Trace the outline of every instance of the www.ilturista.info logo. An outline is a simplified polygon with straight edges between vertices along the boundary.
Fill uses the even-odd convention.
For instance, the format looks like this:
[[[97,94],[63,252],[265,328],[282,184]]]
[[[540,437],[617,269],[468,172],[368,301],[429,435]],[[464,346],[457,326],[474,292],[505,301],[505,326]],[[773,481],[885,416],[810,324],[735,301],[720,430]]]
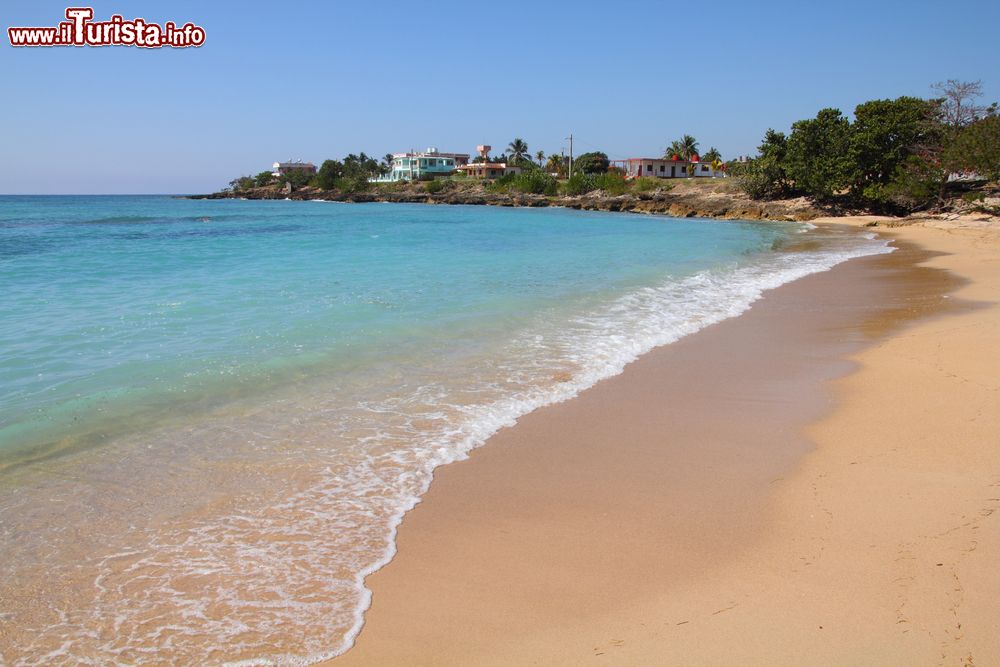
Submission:
[[[92,21],[94,13],[91,7],[72,7],[65,10],[66,20],[53,27],[11,27],[7,30],[10,44],[15,47],[92,46],[133,46],[145,48],[170,47],[174,48],[199,47],[206,41],[205,29],[189,22],[179,27],[173,22],[167,22],[162,26],[155,23],[148,23],[142,18],[126,20],[120,15],[112,15],[109,21],[97,22]]]

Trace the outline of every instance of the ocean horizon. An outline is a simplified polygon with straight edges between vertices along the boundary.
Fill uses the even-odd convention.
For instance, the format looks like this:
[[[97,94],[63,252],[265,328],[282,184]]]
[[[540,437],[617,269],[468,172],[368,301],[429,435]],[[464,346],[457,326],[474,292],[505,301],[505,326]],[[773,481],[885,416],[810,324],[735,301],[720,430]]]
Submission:
[[[529,411],[573,397],[652,349],[744,312],[768,290],[855,257],[892,251],[887,242],[872,235],[799,223],[724,221],[541,208],[293,201],[185,200],[174,195],[0,196],[0,350],[0,555],[6,636],[0,640],[0,657],[13,665],[47,662],[225,661],[258,660],[296,664],[333,656],[351,647],[371,598],[363,579],[393,557],[395,528],[428,488],[436,467],[459,459]]]

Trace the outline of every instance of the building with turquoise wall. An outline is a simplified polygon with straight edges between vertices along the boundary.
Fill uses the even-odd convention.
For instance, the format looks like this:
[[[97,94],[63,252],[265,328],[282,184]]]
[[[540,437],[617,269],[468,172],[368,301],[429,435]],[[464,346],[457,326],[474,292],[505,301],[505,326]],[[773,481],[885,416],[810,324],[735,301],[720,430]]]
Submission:
[[[391,169],[389,173],[372,180],[376,182],[393,182],[407,180],[431,180],[435,178],[454,174],[459,166],[468,164],[470,158],[469,154],[450,153],[443,153],[434,148],[429,148],[424,152],[417,152],[397,153],[392,155]]]

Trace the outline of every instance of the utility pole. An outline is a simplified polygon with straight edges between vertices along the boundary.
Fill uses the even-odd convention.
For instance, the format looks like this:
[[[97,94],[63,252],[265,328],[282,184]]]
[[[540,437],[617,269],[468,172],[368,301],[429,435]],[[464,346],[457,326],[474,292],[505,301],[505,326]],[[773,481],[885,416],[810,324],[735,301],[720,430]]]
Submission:
[[[573,155],[573,137],[572,133],[568,136],[569,146],[569,158],[568,177],[572,179]]]

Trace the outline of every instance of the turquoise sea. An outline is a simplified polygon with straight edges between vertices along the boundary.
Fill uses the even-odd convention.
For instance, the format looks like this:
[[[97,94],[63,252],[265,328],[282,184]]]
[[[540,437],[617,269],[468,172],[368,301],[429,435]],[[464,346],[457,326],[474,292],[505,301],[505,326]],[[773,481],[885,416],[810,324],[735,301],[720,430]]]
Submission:
[[[528,411],[569,398],[647,351],[744,311],[767,290],[854,257],[890,251],[882,240],[794,223],[729,222],[549,209],[282,201],[186,200],[163,196],[0,197],[0,624],[0,664],[162,661],[189,664],[255,660],[303,665],[349,648],[370,599],[362,578],[391,559],[395,527],[430,484],[434,467],[456,460]]]

